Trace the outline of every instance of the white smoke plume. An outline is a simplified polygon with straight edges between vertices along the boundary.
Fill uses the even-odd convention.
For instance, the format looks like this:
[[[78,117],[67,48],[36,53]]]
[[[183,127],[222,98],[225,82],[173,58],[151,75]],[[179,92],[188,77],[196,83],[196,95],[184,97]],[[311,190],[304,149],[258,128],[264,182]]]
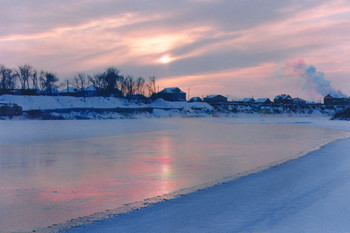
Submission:
[[[285,68],[288,74],[298,78],[299,83],[301,83],[303,89],[309,97],[315,97],[315,95],[319,95],[323,97],[329,94],[340,97],[348,97],[339,90],[337,90],[331,86],[331,82],[323,77],[326,75],[321,71],[317,71],[313,65],[306,65],[304,60],[300,59],[295,62],[291,64],[287,64]]]

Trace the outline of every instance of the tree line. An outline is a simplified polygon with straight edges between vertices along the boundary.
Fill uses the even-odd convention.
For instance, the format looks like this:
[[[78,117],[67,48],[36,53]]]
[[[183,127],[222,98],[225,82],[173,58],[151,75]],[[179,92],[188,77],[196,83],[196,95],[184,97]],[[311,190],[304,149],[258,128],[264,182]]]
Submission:
[[[136,78],[131,75],[122,75],[119,69],[115,67],[109,67],[103,72],[90,75],[83,73],[78,73],[74,76],[66,79],[60,82],[58,77],[55,73],[43,70],[39,71],[29,64],[17,66],[19,67],[12,69],[0,64],[0,93],[11,93],[16,90],[23,94],[39,94],[52,95],[56,94],[58,88],[65,88],[72,87],[76,90],[76,94],[80,96],[85,96],[87,91],[86,87],[95,86],[96,94],[102,96],[112,96],[110,95],[130,97],[136,94],[147,95],[151,96],[152,94],[156,93],[156,79],[153,75],[147,79],[140,77]]]

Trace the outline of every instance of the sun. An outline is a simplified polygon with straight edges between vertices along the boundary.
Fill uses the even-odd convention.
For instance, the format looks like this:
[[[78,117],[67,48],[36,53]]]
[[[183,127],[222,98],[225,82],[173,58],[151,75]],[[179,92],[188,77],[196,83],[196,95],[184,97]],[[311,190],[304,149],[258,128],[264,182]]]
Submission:
[[[165,55],[161,57],[158,61],[161,63],[165,64],[169,63],[173,60],[169,55]]]

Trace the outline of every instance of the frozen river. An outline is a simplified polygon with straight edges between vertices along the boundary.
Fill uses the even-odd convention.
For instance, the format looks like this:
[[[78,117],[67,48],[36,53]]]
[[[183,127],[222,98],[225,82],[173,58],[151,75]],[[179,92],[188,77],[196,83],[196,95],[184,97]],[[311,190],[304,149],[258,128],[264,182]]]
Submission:
[[[190,187],[219,181],[226,177],[232,177],[250,172],[303,155],[330,141],[344,137],[345,133],[339,131],[296,124],[232,124],[211,119],[144,119],[140,120],[76,121],[0,121],[0,228],[2,232],[11,231],[29,231],[56,223],[61,223],[74,218],[121,207],[125,204],[175,192],[181,189],[191,190]]]

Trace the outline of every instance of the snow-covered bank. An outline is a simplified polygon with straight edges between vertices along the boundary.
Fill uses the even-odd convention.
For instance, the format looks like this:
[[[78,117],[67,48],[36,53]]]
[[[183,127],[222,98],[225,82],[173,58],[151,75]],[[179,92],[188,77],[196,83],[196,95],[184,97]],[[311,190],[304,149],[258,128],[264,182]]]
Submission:
[[[307,116],[314,117],[324,116],[331,117],[336,113],[344,110],[347,106],[336,106],[316,104],[298,105],[269,104],[253,103],[250,104],[234,102],[210,105],[204,102],[192,102],[182,101],[174,102],[166,101],[162,99],[142,101],[136,100],[129,100],[124,98],[106,97],[89,97],[51,96],[32,96],[0,95],[0,103],[7,104],[15,104],[20,106],[24,112],[21,116],[9,116],[4,115],[1,119],[39,119],[43,120],[60,119],[64,120],[81,119],[95,119],[156,118],[181,117],[191,117],[226,116],[255,115],[270,116],[268,115]]]
[[[142,101],[135,101],[122,98],[108,97],[89,97],[51,96],[28,96],[2,95],[0,98],[0,103],[15,104],[21,106],[24,113],[22,116],[15,117],[14,119],[40,119],[44,120],[57,119],[64,119],[68,120],[77,119],[104,119],[147,118],[163,118],[177,116],[179,117],[184,116],[190,117],[195,116],[207,116],[212,114],[214,109],[211,105],[203,102],[194,102],[190,103],[186,101],[172,102],[166,101],[162,99],[158,99],[150,103]]]

